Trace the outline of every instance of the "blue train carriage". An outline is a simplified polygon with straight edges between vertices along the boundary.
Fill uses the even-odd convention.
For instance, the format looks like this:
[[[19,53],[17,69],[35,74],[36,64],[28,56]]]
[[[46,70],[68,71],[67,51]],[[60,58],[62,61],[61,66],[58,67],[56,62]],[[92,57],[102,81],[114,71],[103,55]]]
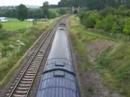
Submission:
[[[71,53],[68,39],[67,35],[67,31],[65,27],[65,25],[61,24],[57,29],[54,40],[52,46],[51,50],[44,68],[43,73],[41,77],[41,79],[37,93],[36,97],[79,97],[79,91],[77,83],[76,78],[75,72],[73,67]]]

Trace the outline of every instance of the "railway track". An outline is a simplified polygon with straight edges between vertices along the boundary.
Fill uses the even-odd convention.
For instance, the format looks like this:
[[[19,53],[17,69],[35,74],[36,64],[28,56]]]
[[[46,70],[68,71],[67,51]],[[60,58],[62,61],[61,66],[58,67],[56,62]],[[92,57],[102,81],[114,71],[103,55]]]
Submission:
[[[50,31],[42,34],[38,41],[30,51],[31,51],[30,57],[29,55],[24,63],[24,64],[23,68],[20,71],[13,83],[11,85],[5,96],[6,97],[28,97],[28,96],[33,84],[38,72],[42,62],[45,58],[49,49],[50,49],[54,36],[55,32],[56,25],[54,29],[52,30],[54,31]]]

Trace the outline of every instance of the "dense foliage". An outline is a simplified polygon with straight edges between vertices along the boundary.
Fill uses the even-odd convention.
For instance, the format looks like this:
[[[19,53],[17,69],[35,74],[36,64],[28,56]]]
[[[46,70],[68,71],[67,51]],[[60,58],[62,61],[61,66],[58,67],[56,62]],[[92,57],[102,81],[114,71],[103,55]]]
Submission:
[[[130,33],[130,17],[129,19],[130,13],[129,15],[130,11],[127,7],[123,6],[120,6],[117,10],[113,8],[109,7],[106,8],[100,11],[95,11],[97,10],[91,11],[89,11],[82,13],[79,15],[81,23],[86,27],[88,28],[101,29],[108,32],[115,33],[123,33],[129,35]]]
[[[56,6],[52,5],[48,5],[50,4],[48,2],[44,2],[42,7],[29,7],[22,4],[18,6],[14,7],[16,6],[12,7],[14,6],[9,6],[5,7],[7,6],[0,7],[0,17],[6,17],[17,18],[21,20],[27,19],[28,18],[32,18],[36,19],[41,18],[53,18],[61,15],[66,13],[64,9],[63,8],[62,13],[60,8],[59,8],[55,5]]]
[[[90,9],[101,9],[106,7],[107,6],[117,7],[118,6],[122,4],[124,4],[128,6],[130,6],[130,0],[62,0],[59,2],[59,6],[66,7],[71,6],[69,7],[73,6],[88,7]]]

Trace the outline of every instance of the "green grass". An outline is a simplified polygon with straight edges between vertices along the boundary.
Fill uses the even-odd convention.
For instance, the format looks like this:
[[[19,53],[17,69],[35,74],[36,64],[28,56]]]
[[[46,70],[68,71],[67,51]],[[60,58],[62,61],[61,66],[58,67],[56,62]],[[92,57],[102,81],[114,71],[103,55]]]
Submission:
[[[129,93],[130,87],[130,43],[127,39],[126,41],[121,39],[121,40],[115,38],[108,35],[108,36],[104,34],[96,32],[91,32],[87,30],[84,26],[80,24],[79,18],[74,16],[71,16],[70,19],[70,29],[72,41],[76,54],[78,57],[78,67],[79,71],[85,72],[89,69],[95,68],[101,75],[103,84],[108,87],[111,91],[116,91],[118,92],[125,97],[130,97],[130,91]],[[96,63],[96,65],[93,65],[89,60],[87,56],[87,44],[96,40],[108,40],[116,42],[116,46],[112,49],[107,49],[100,54],[97,58]]]
[[[111,51],[113,50],[103,52],[98,58],[97,60],[98,62],[97,61],[97,66],[101,68],[98,68],[99,72],[103,75],[103,79],[105,84],[112,89],[119,91],[120,91],[121,94],[125,95],[125,97],[130,97],[130,92],[129,94],[130,86],[130,43],[122,43],[115,49],[117,50]]]
[[[51,27],[55,22],[58,19],[51,19],[47,21],[38,21],[36,25],[31,25],[31,23],[27,24],[26,24],[25,20],[24,22],[17,21],[16,19],[12,19],[8,22],[7,22],[2,30],[0,30],[0,54],[3,56],[0,56],[0,85],[3,86],[8,82],[10,78],[12,73],[18,68],[19,64],[17,64],[18,60],[22,57],[27,50],[41,34],[43,32],[47,29]],[[26,25],[30,25],[30,28],[29,26],[27,27]],[[13,28],[15,26],[18,28]],[[9,25],[13,25],[12,27]],[[17,27],[16,25],[17,23]],[[21,26],[22,24],[22,28]]]
[[[24,21],[20,21],[16,19],[9,19],[9,21],[2,23],[3,27],[3,29],[5,29],[9,31],[15,31],[20,29],[24,29],[28,28],[32,26],[32,22]]]

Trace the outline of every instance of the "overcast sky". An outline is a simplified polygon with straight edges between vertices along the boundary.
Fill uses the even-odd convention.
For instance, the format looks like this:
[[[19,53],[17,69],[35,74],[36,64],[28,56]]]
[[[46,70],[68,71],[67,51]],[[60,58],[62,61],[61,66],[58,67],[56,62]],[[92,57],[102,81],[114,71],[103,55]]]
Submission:
[[[61,0],[0,0],[0,6],[4,6],[13,5],[25,4],[26,5],[36,5],[40,6],[44,3],[43,2],[47,1],[51,4],[56,4]]]

